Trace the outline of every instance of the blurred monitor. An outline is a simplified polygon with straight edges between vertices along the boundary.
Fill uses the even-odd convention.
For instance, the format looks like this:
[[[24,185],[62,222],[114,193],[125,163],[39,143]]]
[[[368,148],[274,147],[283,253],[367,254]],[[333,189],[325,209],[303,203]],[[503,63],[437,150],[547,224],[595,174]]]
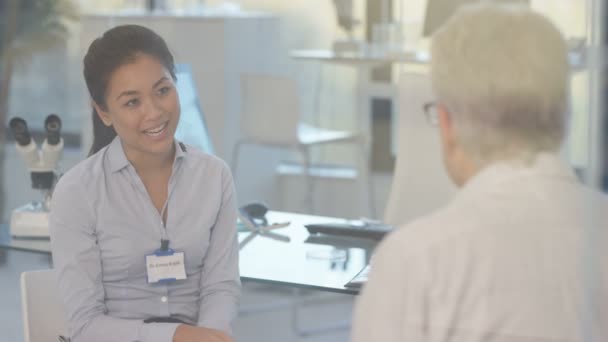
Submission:
[[[427,0],[426,14],[424,24],[423,34],[426,38],[430,36],[442,25],[444,24],[459,7],[466,4],[480,2],[479,0]],[[499,0],[487,1],[484,2],[511,3],[529,4],[529,0]]]
[[[179,123],[175,133],[175,138],[185,143],[196,147],[209,154],[213,154],[213,148],[198,97],[198,93],[194,81],[190,65],[186,64],[176,64],[176,74],[177,80],[176,85],[180,103],[181,110],[181,114]]]

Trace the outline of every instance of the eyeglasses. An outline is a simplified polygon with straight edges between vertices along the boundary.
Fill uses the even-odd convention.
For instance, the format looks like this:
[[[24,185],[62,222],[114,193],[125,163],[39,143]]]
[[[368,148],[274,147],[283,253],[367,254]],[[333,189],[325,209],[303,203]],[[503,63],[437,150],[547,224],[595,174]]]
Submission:
[[[438,119],[437,102],[433,101],[424,104],[423,107],[424,112],[426,119],[429,124],[433,126],[437,126],[438,124]]]

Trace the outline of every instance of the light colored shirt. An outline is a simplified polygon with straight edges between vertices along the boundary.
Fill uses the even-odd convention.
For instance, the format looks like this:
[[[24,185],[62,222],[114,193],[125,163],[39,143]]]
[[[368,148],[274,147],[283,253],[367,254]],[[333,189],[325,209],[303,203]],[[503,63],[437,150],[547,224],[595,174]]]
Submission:
[[[572,171],[555,156],[543,154],[529,167],[498,164],[483,169],[465,185],[450,204],[435,213],[404,226],[387,237],[378,248],[373,259],[369,280],[357,301],[353,321],[352,342],[382,341],[443,342],[524,342],[607,341],[590,337],[606,325],[606,289],[608,284],[606,256],[607,197],[580,185]]]
[[[120,141],[117,137],[111,144],[71,169],[60,179],[54,191],[51,207],[50,228],[54,266],[58,273],[60,294],[63,300],[70,335],[75,342],[120,341],[171,342],[178,323],[143,323],[144,319],[155,317],[173,317],[194,325],[217,329],[231,334],[230,324],[236,315],[240,288],[236,224],[236,202],[234,185],[227,165],[217,158],[176,142],[176,154],[169,183],[166,223],[166,231],[172,250],[185,252],[186,280],[178,280],[171,283],[147,284],[145,257],[160,248],[162,226],[160,217],[135,169],[126,158]]]

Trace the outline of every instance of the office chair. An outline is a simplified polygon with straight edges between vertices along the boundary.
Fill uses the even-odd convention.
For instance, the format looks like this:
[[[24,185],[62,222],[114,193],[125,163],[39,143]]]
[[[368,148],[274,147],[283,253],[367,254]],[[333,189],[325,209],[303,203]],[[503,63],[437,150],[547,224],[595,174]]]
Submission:
[[[57,280],[56,274],[54,270],[42,270],[38,271],[30,271],[21,273],[21,289],[22,315],[24,331],[24,342],[38,342],[57,341],[60,335],[67,336],[67,330],[62,306],[59,299]]]
[[[402,225],[417,217],[427,214],[447,203],[449,199],[456,190],[446,173],[442,161],[439,128],[428,123],[424,115],[423,108],[424,103],[434,99],[430,84],[429,74],[407,72],[400,75],[399,86],[398,119],[396,161],[391,188],[383,220],[386,223],[396,226]]]
[[[300,153],[303,159],[303,168],[307,189],[305,204],[309,212],[313,212],[313,182],[311,172],[311,158],[310,153],[311,147],[328,144],[353,144],[359,146],[361,159],[358,175],[361,175],[366,183],[370,214],[374,216],[373,187],[369,167],[369,149],[365,138],[360,134],[344,131],[324,129],[305,124],[300,121],[300,105],[296,81],[289,78],[258,74],[241,74],[242,110],[241,139],[237,141],[234,148],[231,163],[233,173],[236,177],[240,148],[245,144],[254,144],[295,150]]]

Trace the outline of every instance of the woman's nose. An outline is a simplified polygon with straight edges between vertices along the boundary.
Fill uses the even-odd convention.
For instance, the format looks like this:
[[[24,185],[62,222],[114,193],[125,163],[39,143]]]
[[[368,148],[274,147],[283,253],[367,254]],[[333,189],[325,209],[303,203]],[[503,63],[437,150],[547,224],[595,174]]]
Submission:
[[[165,111],[164,110],[159,100],[152,98],[148,103],[148,107],[146,110],[146,116],[150,119],[154,119],[158,117],[163,115]]]

